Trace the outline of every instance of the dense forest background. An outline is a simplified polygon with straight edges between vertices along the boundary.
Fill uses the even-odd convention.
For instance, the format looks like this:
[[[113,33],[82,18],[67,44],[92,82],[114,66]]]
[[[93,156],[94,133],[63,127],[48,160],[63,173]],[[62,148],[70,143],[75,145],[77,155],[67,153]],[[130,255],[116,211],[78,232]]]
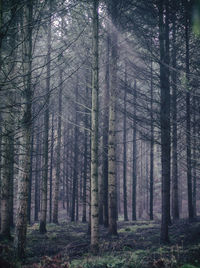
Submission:
[[[0,0],[0,181],[1,195],[0,206],[2,267],[8,267],[4,257],[9,258],[4,247],[8,244],[12,247],[16,260],[22,260],[26,257],[27,228],[33,228],[37,235],[45,236],[53,226],[59,229],[63,222],[70,224],[64,227],[69,229],[81,222],[87,226],[83,231],[89,239],[91,253],[98,254],[101,248],[103,235],[111,241],[120,240],[122,222],[129,226],[151,224],[156,224],[159,231],[158,244],[168,245],[174,239],[170,235],[170,230],[176,225],[177,230],[185,226],[195,226],[194,237],[200,238],[200,228],[198,216],[200,212],[200,145],[199,141],[200,127],[200,2],[192,0],[150,0],[146,1],[124,0],[87,1],[69,0]],[[146,267],[118,264],[114,266],[86,266],[89,267]],[[40,267],[72,267],[68,262],[64,266],[60,264]],[[149,267],[181,267],[167,264]],[[196,256],[193,261],[200,262]]]

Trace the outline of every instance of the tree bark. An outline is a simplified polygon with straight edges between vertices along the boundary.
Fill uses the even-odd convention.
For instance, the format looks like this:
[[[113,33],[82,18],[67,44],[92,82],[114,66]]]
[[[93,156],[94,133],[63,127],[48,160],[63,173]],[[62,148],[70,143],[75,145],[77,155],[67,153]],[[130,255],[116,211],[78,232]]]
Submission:
[[[31,83],[32,61],[32,16],[33,10],[32,1],[26,1],[24,7],[24,17],[22,34],[23,38],[23,44],[22,53],[24,68],[24,90],[22,96],[22,118],[21,122],[23,154],[21,158],[20,164],[21,172],[18,183],[17,206],[17,213],[15,233],[15,247],[17,256],[20,258],[24,257],[25,253],[26,236],[27,226],[27,217],[28,195],[28,189],[30,170],[30,164],[31,142],[31,132],[32,126],[31,121],[32,117],[31,113],[32,95]]]
[[[189,5],[188,0],[185,0],[185,36],[186,56],[185,60],[186,68],[186,92],[187,90],[186,97],[186,138],[187,158],[187,180],[188,200],[188,211],[189,219],[192,220],[194,216],[193,208],[192,191],[192,177],[191,156],[191,111],[190,90],[190,63],[189,42],[189,38],[190,24],[188,11]]]
[[[35,200],[34,217],[34,221],[38,221],[39,202],[39,173],[40,175],[39,168],[39,163],[41,159],[41,155],[40,157],[41,152],[40,135],[39,130],[39,126],[37,126],[36,144],[36,159],[35,176]]]
[[[86,217],[87,199],[87,184],[88,166],[88,110],[86,107],[85,111],[84,122],[85,126],[84,135],[84,162],[83,179],[83,207],[82,222],[86,222]],[[87,78],[86,81],[86,98],[88,98],[88,93]]]
[[[49,114],[50,94],[50,86],[51,66],[51,22],[52,4],[52,0],[50,0],[50,12],[48,20],[48,26],[47,47],[47,67],[46,88],[46,103],[45,107],[44,126],[44,132],[45,130],[44,137],[44,154],[43,152],[44,158],[44,167],[42,179],[42,193],[41,202],[40,223],[39,230],[41,234],[42,234],[46,233],[46,229],[47,209],[47,191],[48,171],[48,162],[49,158],[48,154],[49,148],[49,140],[48,142],[49,136]]]
[[[49,185],[50,183],[49,188],[49,222],[52,222],[52,192],[53,184],[52,186],[53,182],[53,166],[54,150],[54,112],[52,113],[51,130],[51,150],[50,157],[51,155],[50,164],[50,172]]]
[[[91,117],[92,115],[91,134],[91,247],[94,252],[98,251],[99,236],[98,207],[98,108],[99,102],[98,104],[99,84],[99,18],[98,13],[99,1],[95,0],[93,2],[93,53],[92,76],[92,112]]]
[[[123,193],[124,197],[123,201],[124,209],[124,220],[127,221],[128,221],[127,204],[127,160],[126,143],[126,138],[127,132],[126,134],[127,122],[127,110],[126,112],[127,106],[127,88],[126,90],[127,84],[127,64],[125,61],[125,79],[124,96],[124,110],[123,127]]]
[[[197,208],[196,204],[197,198],[197,193],[196,189],[197,185],[197,150],[197,129],[196,114],[197,106],[196,97],[198,96],[194,95],[193,98],[193,198],[192,196],[193,202],[193,213],[195,218],[197,215]]]
[[[133,115],[134,113],[133,124],[133,163],[132,180],[132,220],[136,220],[137,219],[136,212],[136,197],[137,179],[137,140],[136,142],[137,127],[136,112],[137,106],[136,108],[137,102],[137,89],[136,82],[135,80],[133,96],[134,108]]]
[[[174,220],[178,220],[179,218],[179,199],[178,178],[178,172],[177,151],[177,77],[176,70],[177,66],[176,57],[176,31],[175,14],[173,17],[172,39],[173,44],[172,51],[172,65],[173,69],[172,74],[172,215]]]
[[[104,104],[103,123],[103,158],[102,169],[102,173],[104,184],[104,197],[103,212],[104,226],[108,228],[108,135],[109,117],[108,119],[109,111],[109,98],[110,78],[110,36],[109,29],[108,27],[108,32],[106,40],[106,59],[105,80],[105,86],[103,94],[104,101],[103,99]]]
[[[152,59],[151,61],[151,116],[151,135],[150,152],[150,220],[153,220],[153,208],[154,192],[154,133],[153,110],[153,66]]]
[[[62,89],[63,91],[62,83],[63,77],[62,79],[63,73],[63,72],[64,71],[60,70],[60,83],[59,94],[59,98],[58,103],[59,101],[58,110],[58,128],[57,147],[56,174],[54,189],[54,194],[53,213],[53,223],[58,223],[58,205],[59,189],[60,171],[60,165],[61,141],[61,136],[62,118]]]
[[[161,100],[160,113],[161,135],[161,155],[162,177],[162,211],[161,234],[161,241],[164,243],[169,242],[168,227],[169,222],[170,218],[169,216],[170,210],[170,100],[169,77],[169,57],[168,53],[169,43],[169,15],[168,11],[169,5],[168,0],[162,0],[159,4],[159,32],[160,54],[160,80]],[[166,10],[165,19],[165,25],[164,22],[164,6]]]
[[[34,125],[32,122],[31,138],[31,148],[30,165],[30,170],[29,183],[28,200],[28,209],[27,213],[28,221],[29,225],[31,222],[31,210],[32,194],[32,183],[33,167],[33,158],[34,142],[34,134],[35,136],[34,129]],[[33,115],[34,113],[34,108],[33,110]]]
[[[117,72],[117,52],[118,41],[117,30],[113,24],[111,31],[111,60],[110,69],[111,83],[110,88],[109,121],[109,127],[108,150],[108,198],[109,226],[109,230],[108,230],[110,235],[117,235],[117,202],[116,179],[116,134],[115,130],[116,118],[116,106]]]
[[[72,222],[75,221],[75,211],[76,199],[78,183],[78,170],[77,172],[78,164],[77,166],[78,158],[78,131],[79,131],[77,126],[78,124],[78,113],[77,115],[78,109],[78,85],[78,76],[77,74],[77,79],[75,93],[76,102],[75,107],[75,124],[74,133],[75,131],[74,138],[74,163],[73,178],[72,195],[72,199],[71,216],[71,220]]]

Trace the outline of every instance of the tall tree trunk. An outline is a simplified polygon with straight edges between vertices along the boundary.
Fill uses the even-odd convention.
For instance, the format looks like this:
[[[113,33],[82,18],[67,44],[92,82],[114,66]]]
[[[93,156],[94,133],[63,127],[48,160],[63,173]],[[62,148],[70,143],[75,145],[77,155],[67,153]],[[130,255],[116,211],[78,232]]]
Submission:
[[[153,209],[154,191],[154,133],[153,110],[153,63],[151,59],[151,115],[150,113],[151,119],[151,135],[150,152],[150,220],[153,220]]]
[[[78,171],[77,178],[76,193],[76,200],[75,198],[76,204],[76,211],[75,209],[76,213],[76,223],[79,219],[79,183],[80,185],[79,180],[79,173]],[[78,141],[77,142],[78,144]],[[79,157],[78,158],[79,160]]]
[[[186,92],[187,90],[186,97],[186,138],[187,158],[187,177],[188,197],[188,210],[189,220],[193,219],[194,215],[193,209],[192,192],[192,180],[191,153],[191,113],[190,92],[190,84],[189,86],[190,80],[190,63],[189,42],[190,23],[189,14],[189,9],[188,11],[189,5],[188,0],[185,0],[185,36],[186,56],[185,62],[186,66]]]
[[[197,108],[196,95],[194,95],[193,98],[193,107],[194,105],[193,112],[193,213],[195,218],[197,215],[197,209],[196,205],[197,193],[196,189],[197,185],[197,169],[196,171],[197,165],[197,133],[197,129],[196,112]]]
[[[24,17],[22,34],[23,38],[23,46],[22,48],[24,69],[24,90],[22,96],[22,122],[21,120],[22,138],[23,154],[21,157],[21,172],[18,183],[17,209],[17,213],[15,233],[15,243],[16,253],[19,258],[24,257],[25,253],[26,234],[27,228],[27,217],[28,195],[28,189],[30,170],[30,164],[31,142],[31,132],[32,126],[31,121],[32,117],[31,112],[32,96],[31,83],[32,61],[32,16],[33,10],[32,1],[26,1],[24,7]]]
[[[78,127],[78,86],[79,88],[78,79],[78,73],[77,75],[77,79],[75,93],[76,97],[75,95],[76,100],[75,107],[75,122],[74,133],[75,131],[74,138],[74,159],[73,174],[73,178],[72,195],[72,201],[71,216],[71,220],[72,222],[75,221],[75,213],[76,197],[78,184],[77,180],[78,180],[78,159],[78,130],[79,132],[77,125]]]
[[[10,139],[11,139],[10,135],[11,135],[9,118],[10,116],[9,111],[7,111],[7,115],[4,119],[3,140],[3,144],[2,157],[3,168],[1,182],[1,235],[6,238],[10,238],[10,168],[10,152],[11,154],[10,147]]]
[[[106,40],[106,59],[105,80],[105,85],[103,95],[104,101],[103,99],[104,104],[103,123],[103,158],[102,169],[102,173],[104,184],[104,199],[103,210],[104,226],[108,228],[108,135],[109,117],[108,119],[109,111],[109,97],[110,77],[110,36],[109,29],[108,27],[108,32]]]
[[[43,234],[47,232],[46,228],[47,208],[47,191],[48,171],[48,162],[49,158],[48,154],[49,148],[49,140],[48,142],[49,136],[49,114],[50,94],[50,86],[51,66],[51,22],[52,4],[52,0],[48,0],[50,1],[50,12],[48,20],[48,25],[47,46],[47,67],[46,88],[46,100],[44,124],[44,132],[45,130],[44,137],[44,167],[42,179],[42,191],[41,204],[40,223],[39,230],[41,234]]]
[[[91,248],[95,253],[98,249],[99,238],[98,207],[98,105],[99,83],[99,19],[98,14],[99,0],[93,0],[93,53],[92,76],[92,112],[91,117],[92,115],[91,130]]]
[[[0,163],[2,163],[2,116],[0,112]],[[1,188],[2,174],[2,165],[0,165],[0,194],[1,192]],[[1,197],[0,199],[0,223],[1,221]]]
[[[36,144],[36,158],[35,175],[35,197],[34,202],[35,200],[34,217],[34,221],[38,221],[39,202],[39,173],[40,175],[39,167],[39,163],[41,158],[40,153],[41,155],[41,148],[40,139],[40,135],[39,131],[40,129],[38,125],[37,127]]]
[[[14,168],[14,127],[15,123],[13,106],[14,108],[14,87],[15,89],[14,82],[10,84],[10,88],[13,87],[13,89],[6,89],[5,97],[6,103],[5,101],[6,107],[4,114],[3,112],[4,126],[2,138],[3,149],[2,152],[2,158],[3,168],[2,177],[1,200],[2,204],[1,211],[2,216],[1,219],[1,234],[5,237],[10,238],[10,227],[14,225],[13,218],[14,213],[13,212],[13,190]],[[10,48],[10,64],[8,65],[9,69],[9,78],[11,81],[15,79],[16,55],[16,50],[15,50],[17,34],[16,33],[15,28],[17,24],[17,20],[15,18],[15,10],[13,6],[13,2],[11,0],[10,4],[11,14],[12,19],[10,27],[8,31],[8,44],[7,44]]]
[[[102,169],[101,164],[103,160],[103,137],[104,136],[100,137],[99,146],[99,154],[100,156],[99,161],[100,165],[98,172],[98,201],[99,213],[98,211],[99,217],[99,224],[102,225],[103,225],[103,212],[104,196],[104,182],[102,174]]]
[[[50,183],[49,188],[49,222],[53,221],[52,220],[52,188],[53,184],[52,186],[53,178],[53,166],[54,150],[54,112],[52,113],[51,130],[51,150],[50,157],[51,155],[50,164],[50,172],[49,185]]]
[[[127,159],[126,144],[126,140],[127,130],[126,132],[127,124],[127,110],[126,112],[127,106],[126,108],[127,104],[127,87],[127,64],[125,61],[125,79],[124,96],[124,110],[123,127],[123,192],[124,198],[123,202],[124,208],[124,220],[127,221],[128,221],[127,204]]]
[[[87,198],[87,184],[88,166],[88,110],[86,107],[85,111],[84,122],[85,126],[84,135],[84,162],[83,179],[83,207],[82,222],[86,222],[86,216]],[[86,81],[86,98],[88,98],[88,93],[87,78]]]
[[[117,235],[117,202],[116,179],[116,133],[115,129],[116,119],[116,100],[117,78],[117,67],[118,41],[117,30],[113,24],[111,31],[111,59],[110,70],[111,82],[110,89],[109,120],[109,127],[108,150],[108,201],[109,223],[109,235]]]
[[[175,14],[173,17],[172,39],[173,44],[172,51],[172,65],[173,69],[172,74],[172,215],[174,220],[178,220],[179,218],[179,199],[178,180],[178,176],[177,147],[177,77],[176,70],[177,66],[176,57],[176,29]]]
[[[136,110],[137,108],[137,93],[136,80],[134,86],[133,98],[134,106],[134,110],[133,115],[134,113],[133,124],[133,163],[132,180],[132,220],[136,220],[136,197],[137,179],[137,143],[136,139],[137,129]]]
[[[57,146],[57,150],[56,175],[54,192],[54,196],[53,211],[53,223],[58,223],[58,203],[59,189],[60,171],[60,162],[61,144],[61,140],[62,114],[62,89],[63,91],[62,83],[63,77],[62,79],[63,73],[62,69],[61,71],[60,69],[60,79],[59,98],[59,103],[58,108],[59,106],[58,117],[58,129]]]
[[[64,163],[65,175],[66,191],[66,198],[67,208],[66,206],[67,210],[67,215],[69,215],[70,207],[70,195],[69,197],[70,191],[70,186],[69,179],[70,175],[69,162],[70,150],[68,144],[69,144],[68,140],[69,142],[69,124],[66,126],[67,130],[65,129],[64,133],[65,133],[64,139],[65,143],[64,141],[65,147],[65,159]]]
[[[160,53],[160,80],[161,100],[160,113],[161,135],[161,154],[162,176],[162,211],[161,234],[161,241],[165,243],[169,241],[168,228],[169,221],[170,219],[169,215],[170,211],[170,100],[169,77],[169,57],[168,53],[169,43],[169,5],[168,0],[162,0],[159,4],[159,31]],[[165,18],[165,25],[164,22],[164,6],[166,11]]]
[[[33,158],[34,142],[34,125],[32,122],[31,138],[31,149],[30,164],[30,168],[29,183],[28,200],[28,209],[27,214],[28,222],[30,225],[31,221],[31,210],[32,194],[32,183],[33,167]],[[34,108],[33,110],[33,115],[34,113]]]

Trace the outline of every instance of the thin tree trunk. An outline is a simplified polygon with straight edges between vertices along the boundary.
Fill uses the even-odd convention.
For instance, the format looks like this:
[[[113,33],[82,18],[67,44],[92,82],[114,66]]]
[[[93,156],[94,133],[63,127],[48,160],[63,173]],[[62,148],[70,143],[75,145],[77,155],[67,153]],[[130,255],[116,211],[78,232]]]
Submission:
[[[41,158],[40,153],[41,155],[40,144],[40,138],[39,127],[37,127],[38,129],[37,128],[36,145],[36,159],[35,176],[35,198],[34,202],[35,200],[34,217],[34,221],[38,221],[38,217],[39,203],[39,199],[38,201],[39,197],[39,163]]]
[[[58,203],[59,189],[60,171],[60,162],[61,144],[61,136],[62,118],[62,92],[63,88],[62,88],[63,72],[64,71],[60,70],[60,82],[59,95],[59,99],[58,123],[58,128],[57,147],[57,154],[56,171],[55,186],[54,190],[54,194],[53,213],[53,223],[58,223]]]
[[[99,224],[102,225],[103,225],[103,212],[104,196],[104,180],[103,180],[101,164],[100,163],[100,167],[98,171],[98,199],[99,215]],[[100,139],[99,150],[99,156],[100,154],[99,162],[102,163],[103,159],[103,135]]]
[[[153,117],[153,65],[152,67],[153,63],[151,59],[151,116],[151,135],[150,152],[150,220],[153,220],[153,208],[154,192],[154,134]]]
[[[106,43],[107,47],[105,48],[107,49],[106,54],[107,52],[106,59],[105,82],[105,86],[103,95],[104,101],[104,105],[103,126],[103,159],[102,174],[104,182],[104,199],[103,210],[104,226],[108,228],[108,135],[109,117],[108,119],[109,111],[109,97],[110,77],[110,42],[109,29],[108,27],[108,31]]]
[[[45,130],[44,137],[44,167],[42,179],[42,191],[41,204],[40,223],[39,230],[41,234],[42,234],[46,233],[46,229],[47,209],[47,191],[48,171],[48,162],[49,158],[48,154],[49,148],[49,140],[48,142],[49,136],[49,115],[50,95],[50,85],[51,65],[51,22],[52,4],[52,0],[50,0],[50,14],[48,20],[48,26],[47,47],[47,67],[46,88],[46,105],[45,109],[44,128],[44,132]]]
[[[177,147],[177,77],[176,70],[177,66],[176,59],[176,33],[175,14],[173,17],[173,23],[172,36],[173,40],[172,61],[172,65],[173,69],[172,74],[172,215],[174,220],[178,220],[179,218],[179,199],[178,180],[178,176]]]
[[[137,102],[137,91],[136,82],[135,80],[133,96],[134,107],[133,130],[133,160],[132,183],[132,220],[136,220],[137,219],[136,212],[136,197],[137,179],[137,144],[136,140],[137,128],[136,111],[137,107],[136,108]]]
[[[196,97],[194,94],[193,101],[193,107],[194,105],[193,112],[193,209],[194,217],[198,216],[197,215],[197,209],[196,204],[197,194],[196,190],[197,184],[197,169],[196,171],[197,165],[197,147],[196,149],[197,143],[197,129],[196,114],[197,106],[196,101]]]
[[[65,131],[65,144],[66,146],[65,151],[66,149],[65,153],[65,157],[66,156],[64,164],[65,170],[65,174],[66,190],[66,194],[67,210],[67,215],[69,215],[70,207],[70,198],[69,193],[70,195],[70,189],[69,176],[70,178],[69,160],[70,152],[68,144],[69,138],[69,125],[67,125],[67,131]]]
[[[51,131],[51,152],[50,157],[51,155],[50,164],[50,176],[49,181],[50,185],[49,190],[49,222],[53,221],[52,220],[52,189],[53,173],[53,166],[54,150],[54,111],[52,114]]]
[[[161,234],[161,241],[165,243],[169,241],[168,228],[169,221],[170,219],[169,215],[170,211],[170,101],[169,78],[169,64],[168,59],[169,55],[167,55],[168,51],[169,25],[169,20],[168,22],[169,16],[168,11],[169,5],[168,0],[162,0],[159,4],[159,30],[160,52],[160,80],[161,100],[160,113],[161,135],[161,154],[162,176],[162,211]],[[164,7],[166,8],[166,12],[165,25],[164,23]],[[166,51],[165,48],[165,42],[166,44]]]
[[[17,209],[17,213],[15,233],[15,247],[17,256],[20,258],[24,257],[25,253],[26,236],[27,226],[27,217],[28,195],[28,189],[30,169],[31,138],[31,131],[32,127],[31,120],[32,117],[31,112],[32,97],[31,82],[32,60],[32,16],[33,10],[32,1],[26,1],[24,8],[24,17],[22,34],[23,38],[23,47],[22,51],[23,55],[24,72],[24,91],[22,95],[22,118],[21,125],[23,142],[22,140],[23,154],[20,161],[21,165],[20,167],[22,171],[21,172],[18,183],[18,191],[17,202],[18,200]]]
[[[187,177],[188,197],[188,210],[189,220],[193,219],[194,215],[193,209],[192,192],[192,180],[191,153],[191,111],[190,94],[190,90],[189,86],[190,80],[190,64],[189,43],[189,32],[190,28],[189,24],[190,24],[189,20],[188,7],[189,7],[188,0],[185,0],[185,35],[186,55],[185,63],[186,65],[186,92],[187,90],[186,97],[186,138],[187,158]]]
[[[86,214],[87,196],[87,179],[88,171],[87,173],[88,161],[88,127],[88,109],[85,109],[85,115],[84,122],[85,126],[84,135],[84,164],[83,179],[83,209],[82,222],[86,222]],[[87,78],[86,81],[86,97],[88,97],[88,93]]]
[[[75,125],[74,130],[75,134],[74,135],[74,159],[73,174],[73,178],[72,195],[72,201],[71,216],[71,220],[72,222],[75,221],[75,210],[76,200],[77,188],[78,182],[77,184],[78,176],[77,172],[78,164],[77,166],[78,158],[78,131],[79,131],[77,126],[78,124],[78,103],[77,105],[78,101],[78,73],[77,75],[77,79],[75,93],[76,97],[75,95],[76,100],[75,107]]]
[[[127,64],[125,61],[125,79],[124,96],[124,110],[123,127],[123,192],[124,198],[123,202],[124,208],[124,220],[127,221],[128,221],[127,204],[127,160],[126,143],[126,138],[127,132],[126,134],[127,122],[127,102],[127,88],[126,90],[127,84]]]
[[[92,115],[91,128],[91,247],[94,252],[98,251],[99,236],[98,209],[98,105],[99,83],[99,44],[99,20],[98,13],[99,1],[95,0],[93,2],[93,54],[92,77],[92,112],[91,117]]]
[[[1,112],[0,115],[0,163],[2,163],[2,117]],[[0,192],[1,194],[1,190],[2,176],[2,164],[0,166]],[[0,199],[0,223],[1,221],[1,197]]]
[[[109,116],[109,127],[108,150],[108,201],[109,223],[109,235],[117,235],[117,202],[116,179],[116,133],[115,128],[116,120],[116,100],[117,78],[117,50],[118,40],[117,31],[114,25],[111,30],[111,57],[110,72],[111,78],[110,93]]]
[[[9,128],[10,130],[9,121],[9,112],[7,112],[7,116],[4,119],[3,140],[3,144],[2,157],[3,161],[2,162],[3,166],[1,182],[1,235],[6,238],[10,238],[10,168],[9,170],[10,164],[10,145],[9,147],[10,140],[10,136],[9,138],[10,133]]]
[[[27,213],[28,221],[29,225],[31,222],[31,210],[32,194],[32,183],[33,167],[32,169],[33,165],[33,158],[34,142],[34,124],[32,123],[31,140],[31,147],[30,166],[29,184],[28,199],[28,209]],[[34,108],[33,110],[33,115],[34,113]]]
[[[79,171],[77,174],[77,178],[76,193],[76,201],[75,199],[76,203],[76,211],[75,209],[76,213],[76,223],[79,219],[79,183],[80,185],[79,180]],[[78,141],[77,142],[78,144]],[[79,157],[78,158],[79,160]]]

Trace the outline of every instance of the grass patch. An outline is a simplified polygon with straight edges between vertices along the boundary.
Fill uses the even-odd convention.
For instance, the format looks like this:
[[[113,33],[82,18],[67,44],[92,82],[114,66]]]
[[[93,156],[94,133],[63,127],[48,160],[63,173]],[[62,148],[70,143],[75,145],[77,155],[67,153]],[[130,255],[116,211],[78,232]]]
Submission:
[[[148,229],[158,227],[158,225],[156,224],[150,223],[150,224],[134,225],[119,229],[119,231],[117,232],[121,233],[132,232],[136,232],[142,229]]]
[[[148,254],[148,250],[138,250],[134,251],[130,251],[125,253],[121,253],[117,256],[113,255],[93,256],[85,256],[85,258],[77,260],[73,260],[70,265],[70,268],[122,268],[120,267],[127,268],[139,268],[143,267],[143,263],[145,259]]]
[[[190,264],[186,264],[180,267],[183,268],[200,268],[200,266],[195,266]]]

